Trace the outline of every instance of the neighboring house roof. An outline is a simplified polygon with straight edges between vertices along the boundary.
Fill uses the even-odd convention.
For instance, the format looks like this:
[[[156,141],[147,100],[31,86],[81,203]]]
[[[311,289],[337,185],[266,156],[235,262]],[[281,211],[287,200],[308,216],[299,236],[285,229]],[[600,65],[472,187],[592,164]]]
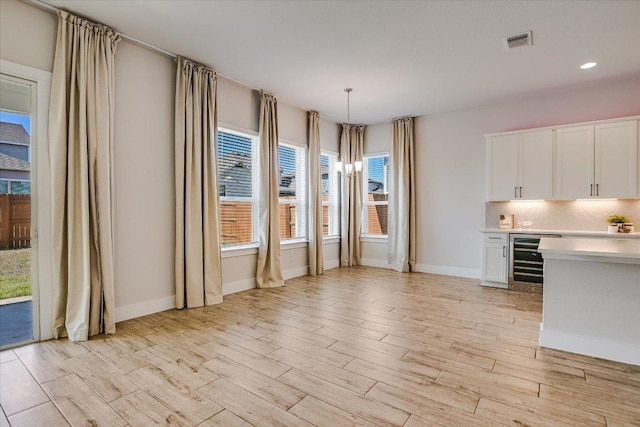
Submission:
[[[223,174],[230,169],[235,167],[240,166],[250,169],[251,167],[251,157],[249,154],[245,154],[234,152],[232,152],[218,159],[218,167],[221,172],[219,173]]]
[[[30,145],[30,137],[23,126],[21,124],[17,124],[4,122],[0,122],[0,142],[9,142]]]
[[[30,163],[20,159],[1,153],[0,154],[0,170],[28,171],[30,171]]]
[[[384,194],[384,183],[370,178],[368,180],[368,192],[371,193],[377,193]]]

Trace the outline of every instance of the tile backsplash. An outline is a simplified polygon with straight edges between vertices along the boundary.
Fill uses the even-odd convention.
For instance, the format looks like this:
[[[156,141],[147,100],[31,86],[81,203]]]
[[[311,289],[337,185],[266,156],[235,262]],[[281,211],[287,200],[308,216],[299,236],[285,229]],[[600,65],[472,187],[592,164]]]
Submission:
[[[519,228],[518,220],[532,221],[531,228],[536,229],[607,231],[607,217],[612,214],[620,214],[630,218],[638,230],[640,223],[640,200],[574,200],[572,201],[533,201],[489,202],[485,203],[485,227],[490,228],[498,228],[500,214],[508,215],[515,214],[514,228]]]

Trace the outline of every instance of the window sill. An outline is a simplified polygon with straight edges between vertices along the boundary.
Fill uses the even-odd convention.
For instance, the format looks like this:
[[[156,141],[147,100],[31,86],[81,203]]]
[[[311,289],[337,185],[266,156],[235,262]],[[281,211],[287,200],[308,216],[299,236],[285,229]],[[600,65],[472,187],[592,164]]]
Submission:
[[[281,241],[281,250],[291,250],[301,248],[306,248],[308,245],[308,241],[305,239],[291,239],[293,240]]]
[[[329,237],[324,237],[323,240],[323,244],[326,244],[339,243],[341,239],[339,236],[333,236]]]
[[[221,248],[221,259],[243,256],[258,254],[258,244],[256,243],[249,244],[232,246],[230,246]]]
[[[362,242],[373,243],[385,243],[389,240],[387,235],[361,235],[360,237],[360,241]]]

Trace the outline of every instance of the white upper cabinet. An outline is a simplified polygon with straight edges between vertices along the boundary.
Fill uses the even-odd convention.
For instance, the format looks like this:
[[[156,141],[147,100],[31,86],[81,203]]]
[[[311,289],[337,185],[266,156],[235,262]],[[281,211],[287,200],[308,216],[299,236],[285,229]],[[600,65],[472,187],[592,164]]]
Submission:
[[[593,194],[594,146],[594,126],[581,126],[579,127],[563,128],[556,130],[555,152],[556,156],[555,198],[562,199],[580,199],[589,198]]]
[[[553,135],[551,130],[545,130],[543,131],[521,134],[519,138],[519,198],[531,200],[547,199],[552,197],[552,182],[553,172],[552,168],[553,148],[552,139]]]
[[[637,161],[637,121],[626,121],[556,129],[555,153],[556,159],[554,199],[610,198],[637,198]]]
[[[596,188],[595,197],[633,198],[637,196],[637,121],[624,122],[595,125],[595,156],[594,181]]]
[[[520,199],[527,200],[552,198],[552,160],[553,150],[551,129],[540,131],[506,135],[491,136],[487,140],[487,200],[506,200]]]

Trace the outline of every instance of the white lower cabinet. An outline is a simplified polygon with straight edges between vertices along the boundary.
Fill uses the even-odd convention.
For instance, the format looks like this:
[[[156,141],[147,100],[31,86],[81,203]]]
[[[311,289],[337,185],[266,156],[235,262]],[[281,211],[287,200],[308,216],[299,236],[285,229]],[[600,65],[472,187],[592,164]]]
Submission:
[[[508,241],[509,237],[508,233],[483,233],[482,268],[482,285],[487,286],[506,288],[508,287]]]

